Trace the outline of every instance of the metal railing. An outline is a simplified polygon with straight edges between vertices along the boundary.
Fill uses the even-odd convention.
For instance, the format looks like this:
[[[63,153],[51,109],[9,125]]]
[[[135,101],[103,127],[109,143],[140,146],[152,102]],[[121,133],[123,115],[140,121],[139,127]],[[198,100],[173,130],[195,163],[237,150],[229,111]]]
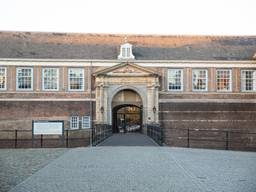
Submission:
[[[155,142],[161,146],[162,146],[164,141],[163,140],[163,130],[160,126],[159,124],[150,124],[146,125],[147,127],[147,135],[152,138]]]
[[[63,135],[33,135],[32,130],[0,130],[0,148],[48,148],[55,147],[53,148],[62,147],[67,147],[65,148],[72,147],[78,147],[89,146],[90,144],[90,134],[91,130],[89,129],[79,129],[75,130],[65,130]]]
[[[216,149],[235,150],[243,150],[256,151],[256,133],[240,130],[228,130],[206,129],[188,129],[170,128],[165,130],[166,134],[165,140],[167,143],[167,145],[184,147],[191,148],[212,148]]]
[[[92,146],[96,146],[97,145],[112,135],[112,127],[111,125],[103,124],[95,124],[92,132]]]
[[[256,151],[256,133],[242,130],[228,130],[206,129],[186,129],[174,128],[162,129],[159,125],[151,124],[147,126],[147,135],[160,145],[167,144],[165,145],[193,148],[209,148],[231,150],[235,150]],[[32,130],[0,130],[0,148],[37,148],[60,147],[81,147],[90,145],[90,136],[91,138],[91,144],[95,146],[107,138],[112,135],[112,127],[109,125],[95,125],[93,129],[65,130],[63,136],[51,135],[32,135]]]

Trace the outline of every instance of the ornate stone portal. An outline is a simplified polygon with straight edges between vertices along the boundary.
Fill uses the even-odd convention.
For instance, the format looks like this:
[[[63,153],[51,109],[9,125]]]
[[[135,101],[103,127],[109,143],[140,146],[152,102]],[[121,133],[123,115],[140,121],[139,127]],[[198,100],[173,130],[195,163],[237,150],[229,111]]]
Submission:
[[[158,123],[158,95],[159,79],[158,74],[150,70],[131,63],[122,63],[115,66],[105,69],[99,71],[94,74],[96,78],[96,123],[101,124],[105,124],[112,125],[112,112],[113,106],[118,104],[113,100],[121,92],[125,90],[129,90],[135,92],[140,98],[136,98],[122,101],[126,104],[130,104],[135,105],[139,100],[142,104],[143,115],[142,119],[142,123],[145,124]]]

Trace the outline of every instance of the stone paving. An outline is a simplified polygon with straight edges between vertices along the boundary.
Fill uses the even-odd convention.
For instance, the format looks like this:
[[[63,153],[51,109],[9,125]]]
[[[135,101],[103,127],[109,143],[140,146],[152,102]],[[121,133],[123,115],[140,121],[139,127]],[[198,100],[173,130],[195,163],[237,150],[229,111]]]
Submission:
[[[0,149],[0,192],[5,192],[16,186],[16,185],[20,183],[37,171],[42,168],[50,162],[55,159],[61,155],[69,149],[47,149]]]
[[[122,133],[118,134],[114,134],[98,145],[99,146],[159,146],[155,141],[146,135],[138,133]]]
[[[48,191],[55,192],[103,192],[124,192],[128,191],[145,192],[223,192],[256,192],[256,153],[248,152],[241,152],[214,150],[159,147],[90,147],[72,149],[62,155],[24,181],[11,190],[11,192],[44,192]]]

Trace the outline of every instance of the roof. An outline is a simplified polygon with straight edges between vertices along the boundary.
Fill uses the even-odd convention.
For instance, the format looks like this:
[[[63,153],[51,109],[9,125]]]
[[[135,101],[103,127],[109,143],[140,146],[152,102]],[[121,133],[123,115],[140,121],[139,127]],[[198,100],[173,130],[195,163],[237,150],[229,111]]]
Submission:
[[[116,59],[119,54],[120,46],[124,41],[125,37],[127,37],[127,41],[133,45],[133,53],[136,59],[141,60],[252,60],[253,56],[256,51],[256,36],[180,36],[158,35],[131,35],[109,34],[90,34],[68,33],[60,33],[18,32],[0,32],[0,58],[22,58],[45,59],[105,59],[109,60]]]

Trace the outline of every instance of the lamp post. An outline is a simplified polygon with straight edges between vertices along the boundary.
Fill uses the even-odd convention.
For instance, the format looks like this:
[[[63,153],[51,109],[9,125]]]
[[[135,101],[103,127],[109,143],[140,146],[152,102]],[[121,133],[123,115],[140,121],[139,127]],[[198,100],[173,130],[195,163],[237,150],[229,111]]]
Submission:
[[[102,106],[101,106],[100,111],[103,115],[104,109],[104,107]]]
[[[153,109],[153,113],[156,113],[156,107],[154,105]]]

